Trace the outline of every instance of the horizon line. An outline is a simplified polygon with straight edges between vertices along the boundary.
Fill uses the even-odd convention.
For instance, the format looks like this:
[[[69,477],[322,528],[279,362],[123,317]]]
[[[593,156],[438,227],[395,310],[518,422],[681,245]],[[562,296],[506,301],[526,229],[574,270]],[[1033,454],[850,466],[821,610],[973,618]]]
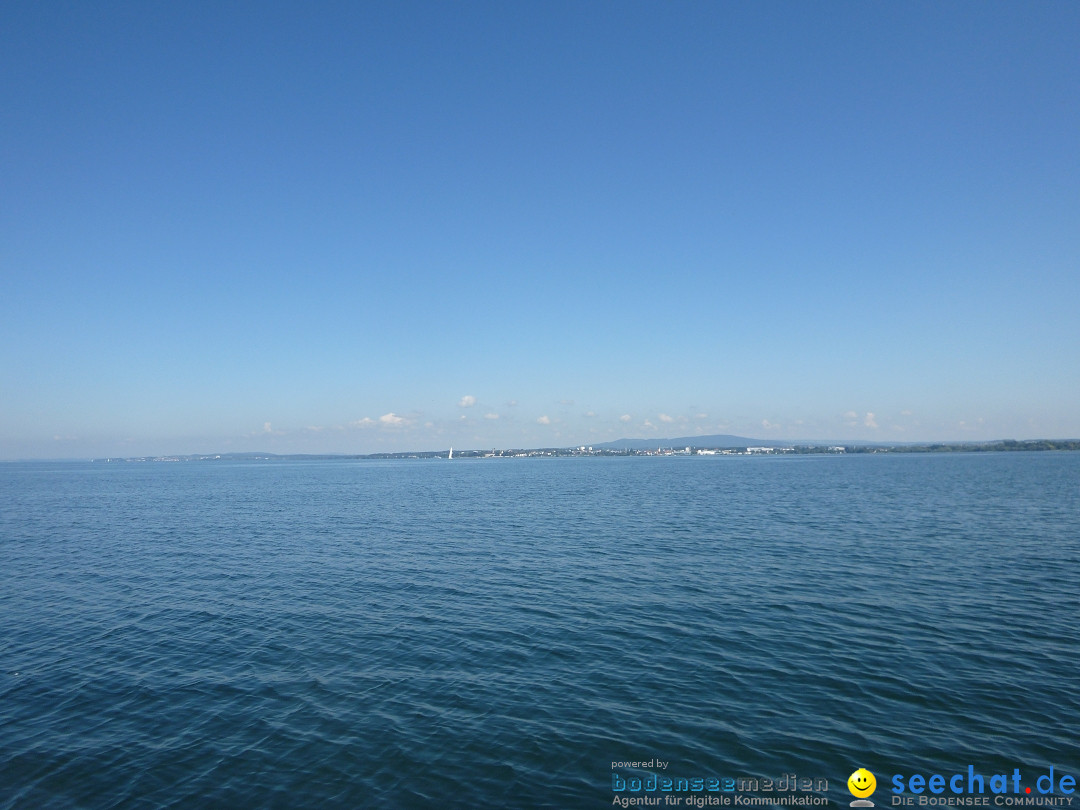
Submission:
[[[349,458],[405,455],[410,454],[435,455],[449,452],[450,447],[430,450],[387,450],[368,452],[276,452],[262,450],[140,454],[55,457],[49,458],[31,457],[0,459],[0,463],[69,462],[91,462],[104,459],[146,459],[206,457],[216,456],[229,457],[243,456]],[[890,442],[863,440],[752,439],[758,446],[775,448],[781,445],[797,448],[858,446],[865,447],[923,447],[969,445],[991,445],[1008,443],[1025,444],[1044,442],[1061,443],[1080,442],[1080,438],[1043,438],[1028,439],[948,440]],[[652,442],[647,439],[624,438],[594,444],[580,443],[527,447],[457,449],[459,453],[487,452],[491,450],[544,451],[577,450],[582,447],[606,450],[640,450],[648,448],[619,448],[610,446],[623,442]],[[745,445],[688,444],[679,441],[678,446],[694,449],[736,449]],[[674,449],[670,439],[657,440],[657,449]],[[740,439],[751,438],[735,436]]]

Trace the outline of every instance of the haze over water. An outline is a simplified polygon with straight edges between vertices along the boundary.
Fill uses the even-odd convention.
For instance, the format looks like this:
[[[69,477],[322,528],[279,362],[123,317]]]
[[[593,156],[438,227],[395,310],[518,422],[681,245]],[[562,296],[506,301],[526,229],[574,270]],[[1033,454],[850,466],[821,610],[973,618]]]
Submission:
[[[984,773],[1079,772],[1080,682],[1075,664],[1080,642],[1080,453],[1051,452],[908,456],[502,460],[0,464],[0,808],[339,807],[603,807],[612,804],[612,762],[659,757],[675,776],[827,777],[830,800],[847,805],[846,777],[859,765],[878,774],[877,805],[888,804],[889,774],[964,772],[970,763]]]

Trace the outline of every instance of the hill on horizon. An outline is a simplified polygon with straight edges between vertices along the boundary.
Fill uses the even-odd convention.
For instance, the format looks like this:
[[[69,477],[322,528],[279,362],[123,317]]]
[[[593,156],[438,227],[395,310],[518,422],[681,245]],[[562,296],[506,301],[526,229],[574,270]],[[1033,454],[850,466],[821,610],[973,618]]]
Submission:
[[[669,447],[676,448],[684,447],[726,449],[753,447],[769,447],[776,448],[797,446],[801,447],[816,446],[869,446],[878,445],[883,443],[863,440],[808,439],[770,439],[754,438],[725,434],[689,436],[670,438],[640,439],[624,438],[592,446],[598,449],[623,450],[644,450],[660,447],[665,448]],[[912,444],[894,442],[893,445]]]
[[[669,438],[643,439],[623,438],[593,446],[598,449],[628,450],[641,450],[659,447],[699,447],[725,449],[753,446],[760,447],[779,447],[792,445],[792,440],[768,440],[744,437],[727,434],[714,434],[701,436]]]

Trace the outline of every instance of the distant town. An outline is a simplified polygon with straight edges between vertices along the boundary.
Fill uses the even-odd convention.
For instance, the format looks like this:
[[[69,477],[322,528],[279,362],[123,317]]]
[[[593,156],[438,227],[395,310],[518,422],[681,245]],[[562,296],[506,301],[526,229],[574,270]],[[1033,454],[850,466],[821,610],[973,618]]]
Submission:
[[[763,444],[730,447],[715,447],[684,444],[679,446],[659,445],[652,447],[620,447],[608,445],[586,445],[550,448],[470,450],[449,450],[361,454],[277,454],[261,452],[96,458],[94,462],[178,462],[232,460],[289,460],[436,459],[546,458],[555,457],[701,456],[826,455],[862,454],[963,453],[1080,450],[1080,440],[1000,440],[1002,441],[884,445],[864,443],[842,444]]]

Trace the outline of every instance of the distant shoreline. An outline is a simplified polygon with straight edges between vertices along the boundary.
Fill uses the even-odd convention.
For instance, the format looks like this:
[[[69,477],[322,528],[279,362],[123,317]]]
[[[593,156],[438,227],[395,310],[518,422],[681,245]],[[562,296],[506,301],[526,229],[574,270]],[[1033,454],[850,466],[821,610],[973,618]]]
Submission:
[[[587,446],[540,448],[521,448],[498,450],[454,450],[453,460],[474,458],[600,457],[653,456],[692,456],[823,455],[941,453],[958,453],[1072,451],[1080,451],[1080,439],[1003,440],[987,442],[943,442],[912,444],[773,443],[769,445],[724,447],[684,445],[679,447],[661,445],[651,449],[596,447]],[[80,461],[100,463],[139,462],[243,461],[318,460],[379,460],[447,458],[448,450],[412,451],[360,454],[279,454],[264,452],[223,453],[101,457],[86,459],[24,459],[20,461]]]

